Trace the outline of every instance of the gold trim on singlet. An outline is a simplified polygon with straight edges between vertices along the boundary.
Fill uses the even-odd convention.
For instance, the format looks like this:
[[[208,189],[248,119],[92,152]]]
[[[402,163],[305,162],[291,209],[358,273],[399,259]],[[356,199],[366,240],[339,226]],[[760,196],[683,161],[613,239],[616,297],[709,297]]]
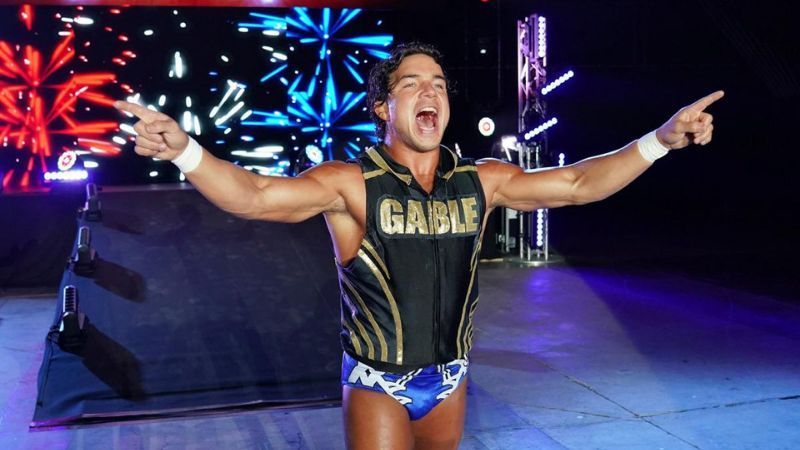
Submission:
[[[363,178],[366,180],[382,175],[386,173],[388,173],[383,169],[378,169],[367,172],[363,172]]]
[[[356,317],[357,310],[352,304],[349,297],[345,293],[346,302],[351,312],[350,317],[358,330],[361,336],[362,340],[366,343],[368,351],[368,356],[370,359],[374,359],[374,347],[369,337],[365,328]]]
[[[358,255],[370,269],[378,281],[389,303],[393,318],[395,327],[395,336],[397,349],[396,356],[396,365],[403,365],[403,335],[402,324],[400,315],[395,298],[389,288],[385,278],[376,265],[362,249],[359,248]]]
[[[401,174],[394,171],[378,152],[373,146],[366,151],[367,154],[372,160],[376,165],[387,172],[390,172],[406,183],[408,185],[410,185],[413,177],[409,174]]]
[[[454,169],[454,172],[470,172],[472,171],[477,172],[477,167],[475,166],[468,165],[466,166],[460,166]]]
[[[442,177],[446,180],[450,180],[449,179],[455,172],[459,171],[458,163],[459,159],[458,155],[447,147],[443,145],[441,147],[445,149],[449,153],[453,159],[453,168]],[[470,167],[468,166],[461,166],[464,167]]]
[[[342,324],[348,332],[350,339],[351,343],[352,343],[357,355],[364,356],[361,350],[361,346],[358,340],[358,336],[354,333],[350,326],[349,327],[343,318]]]
[[[387,279],[391,279],[391,276],[386,265],[375,249],[369,241],[365,239],[362,239],[362,245],[370,254],[375,260],[379,264],[387,278]]]
[[[364,312],[364,314],[372,327],[379,342],[380,348],[380,361],[384,362],[388,362],[388,347],[382,332],[370,310],[367,307],[362,298],[354,287],[346,277],[340,276],[341,281],[343,282],[356,298],[356,300]],[[374,359],[374,356],[369,356],[370,359]]]
[[[469,352],[472,347],[473,339],[472,340],[474,328],[473,316],[479,300],[479,296],[476,296],[475,300],[470,308],[470,312],[468,318],[468,325],[465,331],[466,336],[465,349],[465,354]]]
[[[480,253],[481,242],[479,239],[472,254],[470,269],[470,279],[463,307],[460,321],[457,333],[457,352],[458,358],[463,358],[465,354],[462,350],[462,341],[464,341],[463,349],[466,350],[466,341],[465,337],[462,337],[462,329],[467,313],[467,309],[476,271],[479,253]],[[466,335],[466,329],[464,334]]]

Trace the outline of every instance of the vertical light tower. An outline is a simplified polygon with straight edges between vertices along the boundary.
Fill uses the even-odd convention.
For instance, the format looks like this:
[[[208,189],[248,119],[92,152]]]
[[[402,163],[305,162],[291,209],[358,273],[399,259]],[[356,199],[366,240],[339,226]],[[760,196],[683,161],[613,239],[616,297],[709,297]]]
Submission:
[[[537,14],[533,14],[517,22],[518,68],[518,132],[520,137],[516,144],[516,152],[519,166],[526,171],[530,171],[551,165],[550,156],[547,150],[547,129],[559,123],[556,118],[547,118],[546,106],[541,96],[546,94],[541,91],[546,86],[547,66],[547,22],[545,17]],[[514,260],[534,265],[549,262],[553,259],[549,249],[548,234],[548,209],[542,209],[532,212],[522,212],[506,209],[503,222],[503,251],[510,253],[513,241],[511,235],[511,219],[518,219],[518,232],[516,242],[518,256]]]

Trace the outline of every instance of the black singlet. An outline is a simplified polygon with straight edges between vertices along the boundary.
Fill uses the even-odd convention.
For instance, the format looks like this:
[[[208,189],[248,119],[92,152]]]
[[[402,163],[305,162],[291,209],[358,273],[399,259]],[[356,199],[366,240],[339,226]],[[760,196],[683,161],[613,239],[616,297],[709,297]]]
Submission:
[[[356,257],[345,266],[338,265],[341,294],[342,322],[341,340],[344,350],[354,358],[382,371],[405,372],[433,364],[440,364],[465,357],[472,344],[472,318],[478,298],[476,271],[486,204],[474,161],[459,157],[446,147],[442,147],[433,189],[429,195],[413,177],[409,169],[396,162],[380,146],[371,148],[350,162],[360,164],[366,188],[366,232]]]

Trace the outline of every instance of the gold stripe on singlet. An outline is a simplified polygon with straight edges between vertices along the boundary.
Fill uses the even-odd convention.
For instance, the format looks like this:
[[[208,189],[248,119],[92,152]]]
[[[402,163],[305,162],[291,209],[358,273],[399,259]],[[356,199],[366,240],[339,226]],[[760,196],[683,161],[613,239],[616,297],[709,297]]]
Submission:
[[[367,239],[363,239],[361,244],[370,254],[375,260],[379,264],[387,278],[387,279],[391,279],[391,276],[386,265],[375,249],[372,245]]]
[[[382,169],[377,169],[368,172],[364,172],[362,177],[366,180],[382,175],[388,172]]]
[[[348,289],[355,297],[359,305],[371,326],[379,342],[380,348],[380,361],[384,362],[388,362],[388,347],[382,332],[370,310],[367,307],[364,301],[357,291],[346,277],[341,277],[342,282],[346,285]],[[374,359],[374,356],[369,356],[370,359]]]
[[[349,327],[343,318],[342,324],[348,332],[349,336],[357,355],[363,356],[362,349],[361,351],[361,346],[358,340],[358,336],[354,333],[350,326]]]
[[[358,330],[361,336],[362,340],[366,343],[368,351],[368,355],[367,355],[370,359],[374,359],[374,347],[370,339],[364,326],[359,321],[356,316],[358,310],[352,304],[348,295],[345,294],[346,302],[350,310],[350,317]]]
[[[384,170],[393,174],[410,186],[412,178],[412,175],[408,174],[400,174],[393,170],[378,152],[374,147],[367,150],[367,154],[377,166]]]
[[[395,299],[389,287],[385,278],[377,266],[363,250],[359,248],[358,255],[371,271],[379,283],[389,304],[395,326],[396,352],[395,364],[399,365],[403,365],[403,334],[402,323],[398,307]]]
[[[441,148],[450,155],[453,160],[453,168],[445,174],[444,174],[443,178],[448,181],[454,173],[459,171],[458,163],[459,159],[458,155],[446,146],[442,145],[441,144]]]
[[[468,317],[468,325],[465,331],[466,338],[465,347],[465,357],[472,347],[474,326],[473,316],[479,300],[479,296],[476,296],[475,300],[472,304]]]
[[[457,354],[458,358],[462,358],[465,356],[466,344],[465,336],[462,336],[462,327],[464,326],[464,322],[467,315],[467,307],[471,293],[472,288],[474,281],[481,244],[481,240],[479,239],[476,245],[471,259],[470,278],[466,295],[464,302],[460,321],[456,337],[457,337]],[[465,329],[464,335],[466,335],[466,331]],[[462,340],[464,344],[462,348]]]

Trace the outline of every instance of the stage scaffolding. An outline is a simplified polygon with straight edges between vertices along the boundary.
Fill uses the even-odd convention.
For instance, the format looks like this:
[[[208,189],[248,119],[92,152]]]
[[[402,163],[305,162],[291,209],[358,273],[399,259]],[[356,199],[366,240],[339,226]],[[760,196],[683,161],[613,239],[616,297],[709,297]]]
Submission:
[[[508,153],[512,162],[516,162],[524,171],[531,171],[555,165],[555,160],[548,149],[546,129],[558,122],[555,118],[547,119],[546,106],[540,91],[547,84],[547,23],[545,17],[537,14],[532,14],[517,23],[518,133],[518,138],[513,151]],[[516,255],[506,259],[535,265],[549,262],[553,260],[549,245],[548,209],[542,209],[531,212],[525,212],[504,208],[502,216],[500,243],[502,252],[509,255],[516,250]]]

